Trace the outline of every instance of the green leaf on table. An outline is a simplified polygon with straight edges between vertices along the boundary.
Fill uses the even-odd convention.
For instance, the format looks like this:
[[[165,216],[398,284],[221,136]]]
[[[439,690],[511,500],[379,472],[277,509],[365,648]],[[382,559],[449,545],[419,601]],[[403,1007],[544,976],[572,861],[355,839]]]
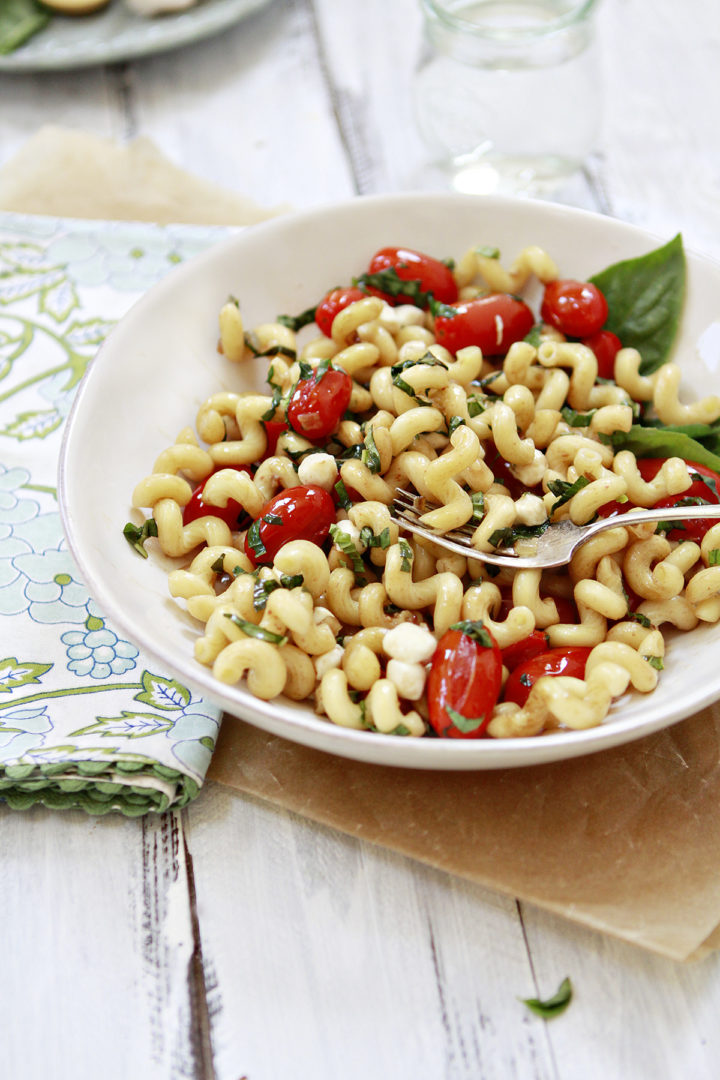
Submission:
[[[570,980],[567,976],[561,983],[554,995],[546,1000],[542,1000],[537,998],[521,999],[528,1008],[537,1015],[545,1019],[550,1019],[565,1011],[572,998],[572,988]]]
[[[667,244],[645,255],[613,264],[590,279],[604,294],[608,303],[608,317],[604,327],[617,335],[624,346],[637,348],[642,357],[641,374],[652,373],[667,360],[677,331],[684,299],[686,270],[682,238],[679,233]]]
[[[3,0],[0,4],[0,54],[9,54],[18,48],[32,36],[46,26],[52,16],[33,0]]]

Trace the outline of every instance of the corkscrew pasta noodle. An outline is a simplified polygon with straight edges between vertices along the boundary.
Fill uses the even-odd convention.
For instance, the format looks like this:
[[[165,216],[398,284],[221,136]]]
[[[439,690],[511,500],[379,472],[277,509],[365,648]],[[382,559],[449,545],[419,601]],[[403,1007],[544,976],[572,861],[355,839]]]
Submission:
[[[402,533],[390,510],[397,487],[411,488],[428,501],[420,522],[441,534],[471,523],[477,552],[493,551],[499,534],[543,528],[549,519],[585,523],[612,506],[651,507],[692,487],[692,465],[671,456],[647,479],[630,450],[612,451],[612,434],[631,431],[639,407],[650,408],[661,425],[708,424],[720,418],[720,396],[682,404],[680,367],[667,362],[650,375],[640,374],[642,357],[636,348],[622,347],[614,359],[614,381],[598,381],[598,361],[592,349],[544,324],[501,356],[486,357],[476,344],[453,352],[436,341],[433,313],[409,302],[393,306],[371,294],[338,311],[330,336],[303,334],[278,321],[249,328],[239,302],[231,298],[219,311],[219,349],[234,365],[261,353],[267,361],[268,392],[213,392],[198,410],[194,430],[185,427],[136,486],[131,504],[152,512],[162,553],[179,560],[168,581],[171,594],[199,624],[194,656],[225,684],[245,680],[250,693],[266,701],[284,695],[308,703],[330,724],[414,738],[428,733],[427,673],[440,636],[461,620],[481,621],[503,650],[541,630],[549,648],[588,648],[584,677],[540,677],[522,706],[499,698],[485,733],[491,739],[535,737],[561,730],[582,730],[603,722],[616,699],[630,690],[645,695],[656,689],[666,648],[662,628],[683,631],[720,619],[720,523],[707,528],[701,543],[673,539],[653,525],[633,526],[631,513],[580,548],[564,571],[507,570],[450,553],[431,541]],[[324,547],[305,539],[292,539],[259,569],[243,550],[246,528],[230,528],[219,511],[234,502],[256,521],[273,495],[309,484],[339,497],[335,524]],[[283,409],[299,379],[329,363],[353,380],[348,412],[321,442],[285,429],[268,455],[268,423],[285,421]],[[528,245],[505,270],[497,254],[472,248],[457,261],[454,272],[461,302],[494,291],[518,294],[534,279],[546,285],[560,275],[549,253]],[[183,515],[199,483],[205,512],[188,523]]]

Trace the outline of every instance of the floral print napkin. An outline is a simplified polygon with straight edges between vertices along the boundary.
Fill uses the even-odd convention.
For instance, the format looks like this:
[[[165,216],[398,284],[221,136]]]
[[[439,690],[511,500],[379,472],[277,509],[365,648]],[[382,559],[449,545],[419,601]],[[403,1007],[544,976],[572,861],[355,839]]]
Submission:
[[[227,233],[219,228],[66,220],[0,213],[0,798],[18,810],[39,802],[55,808],[79,807],[98,815],[115,809],[132,816],[183,805],[198,793],[214,748],[220,711],[145,660],[135,645],[116,632],[89,595],[66,547],[58,511],[56,475],[64,422],[82,376],[108,332],[139,296],[179,263]]]

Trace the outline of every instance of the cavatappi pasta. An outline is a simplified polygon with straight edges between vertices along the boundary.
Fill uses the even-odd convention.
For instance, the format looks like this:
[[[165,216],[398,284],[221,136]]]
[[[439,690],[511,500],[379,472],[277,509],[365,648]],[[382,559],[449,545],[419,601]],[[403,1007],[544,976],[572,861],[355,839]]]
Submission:
[[[226,684],[245,679],[250,693],[268,701],[280,695],[308,703],[332,724],[412,737],[433,733],[427,676],[437,662],[438,644],[457,625],[483,627],[501,652],[503,687],[522,642],[541,640],[541,652],[583,653],[582,675],[545,673],[527,680],[522,701],[500,691],[481,718],[464,717],[441,734],[511,738],[600,725],[615,699],[630,689],[646,694],[656,689],[665,649],[662,628],[685,630],[720,619],[720,522],[696,538],[650,524],[633,526],[631,509],[614,527],[586,543],[563,571],[508,570],[449,553],[433,542],[401,533],[390,512],[397,487],[415,490],[428,501],[423,523],[441,533],[472,522],[477,551],[538,534],[552,520],[590,521],[598,514],[680,498],[703,478],[680,457],[669,457],[648,471],[628,449],[614,449],[613,435],[629,432],[641,409],[664,425],[709,424],[720,418],[720,398],[709,397],[688,406],[679,400],[680,369],[669,362],[644,375],[639,351],[622,346],[613,359],[613,379],[598,379],[598,357],[591,346],[532,316],[533,328],[504,348],[505,321],[495,314],[493,347],[466,344],[454,349],[440,341],[439,324],[455,318],[445,305],[373,295],[367,281],[327,322],[327,333],[292,328],[280,321],[247,329],[236,301],[220,310],[220,349],[231,362],[262,354],[267,363],[267,392],[213,394],[199,409],[194,431],[186,427],[134,490],[133,506],[151,509],[161,550],[181,561],[168,580],[171,593],[199,623],[194,656]],[[492,293],[517,295],[533,280],[546,287],[560,276],[547,252],[528,246],[507,271],[496,254],[470,249],[452,269],[455,309]],[[279,494],[316,488],[333,498],[332,521],[321,537],[295,532],[270,557],[263,546],[263,530],[283,529],[283,511],[271,511]],[[307,437],[318,409],[302,395],[334,377],[347,396],[329,431]],[[202,513],[186,513],[201,484]],[[228,525],[227,506],[238,510]]]

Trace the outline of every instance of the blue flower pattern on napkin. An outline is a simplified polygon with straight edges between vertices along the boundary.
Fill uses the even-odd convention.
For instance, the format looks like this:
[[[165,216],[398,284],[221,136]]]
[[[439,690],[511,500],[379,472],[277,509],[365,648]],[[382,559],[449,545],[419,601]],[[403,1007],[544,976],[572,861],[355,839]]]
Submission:
[[[77,804],[102,812],[114,806],[128,813],[144,812],[143,791],[157,784],[156,809],[188,800],[202,783],[219,729],[219,712],[175,680],[150,670],[135,645],[116,634],[87,592],[64,541],[56,502],[55,477],[62,427],[78,385],[102,340],[137,297],[187,256],[207,247],[223,230],[187,227],[67,222],[0,214],[0,797],[10,786],[17,805],[27,805],[37,797],[51,805],[68,805],[69,792],[83,788]],[[63,776],[50,800],[46,777]],[[96,791],[86,790],[94,775]]]

